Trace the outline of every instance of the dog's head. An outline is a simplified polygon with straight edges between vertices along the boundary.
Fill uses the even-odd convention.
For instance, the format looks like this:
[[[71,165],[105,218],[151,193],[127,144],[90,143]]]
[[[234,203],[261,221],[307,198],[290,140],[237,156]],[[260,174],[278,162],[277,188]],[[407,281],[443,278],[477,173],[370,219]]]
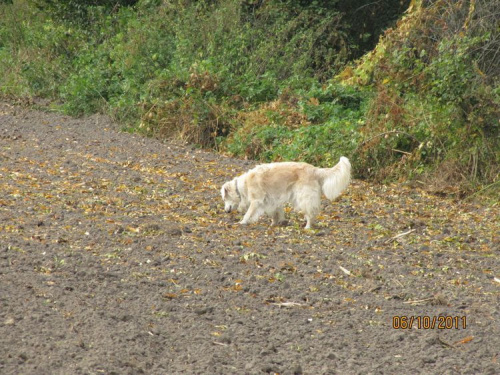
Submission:
[[[229,213],[230,212],[235,209],[238,208],[241,202],[241,196],[238,190],[237,185],[237,179],[233,179],[232,181],[227,182],[222,186],[221,191],[221,195],[223,200],[225,204],[225,211]]]

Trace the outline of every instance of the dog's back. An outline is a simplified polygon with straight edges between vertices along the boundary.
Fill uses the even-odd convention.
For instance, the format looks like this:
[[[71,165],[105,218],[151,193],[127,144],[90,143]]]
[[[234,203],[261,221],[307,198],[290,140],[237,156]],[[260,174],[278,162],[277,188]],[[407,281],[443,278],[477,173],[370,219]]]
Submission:
[[[296,184],[302,185],[312,181],[316,181],[315,174],[316,167],[306,163],[290,162],[283,162],[279,163],[275,163],[263,164],[256,167],[248,172],[245,180],[250,191],[252,190],[263,189],[269,194],[273,195],[278,194],[283,194],[290,189]]]

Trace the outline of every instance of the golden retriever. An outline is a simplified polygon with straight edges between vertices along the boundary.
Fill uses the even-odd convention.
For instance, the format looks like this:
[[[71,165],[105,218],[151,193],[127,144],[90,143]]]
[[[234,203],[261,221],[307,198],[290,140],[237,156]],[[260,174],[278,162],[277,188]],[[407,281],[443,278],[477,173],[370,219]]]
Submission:
[[[285,223],[284,206],[288,201],[295,209],[303,212],[307,221],[305,227],[307,229],[311,228],[320,210],[321,196],[322,192],[329,200],[334,200],[348,187],[351,176],[351,165],[347,157],[341,157],[339,163],[332,168],[318,168],[306,163],[298,162],[286,162],[262,164],[224,184],[221,189],[221,194],[225,204],[225,211],[230,212],[237,208],[239,212],[247,211],[239,224],[247,224],[256,222],[262,214],[266,214],[272,218],[272,225],[279,225]]]

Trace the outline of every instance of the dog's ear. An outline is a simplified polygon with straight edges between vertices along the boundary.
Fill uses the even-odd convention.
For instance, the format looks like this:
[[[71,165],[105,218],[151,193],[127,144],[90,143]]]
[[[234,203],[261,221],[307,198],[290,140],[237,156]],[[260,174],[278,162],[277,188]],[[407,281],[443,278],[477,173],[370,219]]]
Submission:
[[[229,194],[229,190],[227,186],[224,186],[223,193],[223,197],[227,196]]]

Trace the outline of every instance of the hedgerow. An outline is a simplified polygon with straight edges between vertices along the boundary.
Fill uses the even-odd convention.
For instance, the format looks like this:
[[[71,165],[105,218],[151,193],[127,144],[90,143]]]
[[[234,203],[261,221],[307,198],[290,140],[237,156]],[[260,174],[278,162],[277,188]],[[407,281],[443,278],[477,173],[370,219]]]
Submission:
[[[83,0],[20,0],[0,3],[0,93],[7,97],[43,97],[52,99],[52,108],[77,116],[97,112],[106,112],[129,129],[160,137],[180,137],[187,141],[235,155],[263,160],[304,160],[320,165],[331,165],[340,154],[351,157],[356,176],[381,180],[411,178],[422,181],[427,178],[442,186],[456,186],[456,192],[469,192],[484,186],[495,186],[499,173],[499,31],[497,23],[500,0],[397,0],[367,1],[237,0],[196,1],[184,0]]]

